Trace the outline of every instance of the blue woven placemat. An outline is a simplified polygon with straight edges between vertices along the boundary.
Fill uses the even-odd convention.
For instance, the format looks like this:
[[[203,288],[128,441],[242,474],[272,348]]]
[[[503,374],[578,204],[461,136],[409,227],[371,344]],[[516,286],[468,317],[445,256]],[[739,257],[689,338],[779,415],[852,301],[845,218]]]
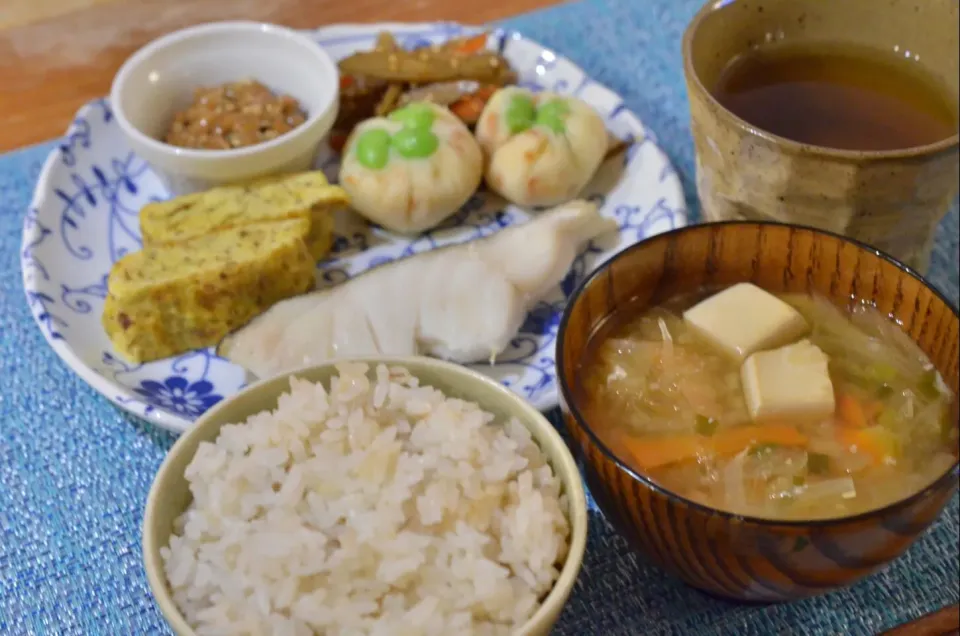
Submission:
[[[41,163],[53,143],[0,156],[0,634],[124,635],[169,633],[153,602],[141,566],[139,525],[149,484],[174,438],[119,412],[73,375],[46,346],[23,301],[18,262],[21,224]],[[776,634],[871,634],[960,600],[958,553],[958,501],[956,497],[938,523],[903,557],[883,571],[848,590],[794,604],[766,607],[729,604],[709,598],[671,579],[635,556],[597,513],[592,515],[588,549],[579,581],[555,633],[559,635],[720,634],[768,636]],[[680,35],[700,0],[589,0],[507,20],[505,24],[573,58],[593,76],[618,91],[654,132],[684,178],[692,210],[692,152],[681,72]],[[955,207],[942,225],[931,271],[931,279],[956,304],[958,300],[958,215]]]

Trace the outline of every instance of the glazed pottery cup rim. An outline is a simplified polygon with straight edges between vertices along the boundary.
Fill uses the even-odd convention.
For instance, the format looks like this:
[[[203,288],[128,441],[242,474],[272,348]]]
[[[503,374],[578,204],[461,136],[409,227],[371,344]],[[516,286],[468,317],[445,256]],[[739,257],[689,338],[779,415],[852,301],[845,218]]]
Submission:
[[[698,503],[662,486],[652,479],[628,466],[595,432],[587,419],[582,413],[564,368],[567,326],[572,312],[593,282],[606,274],[614,263],[637,250],[647,249],[652,243],[704,231],[717,226],[741,226],[749,228],[775,227],[795,229],[811,233],[816,241],[827,238],[844,242],[891,264],[903,275],[914,278],[925,287],[951,311],[955,320],[960,321],[960,310],[920,274],[890,255],[860,241],[831,232],[811,227],[772,221],[719,221],[685,226],[651,236],[628,247],[612,257],[595,270],[578,285],[568,300],[559,325],[557,345],[557,370],[559,391],[562,401],[596,448],[619,469],[644,486],[658,493],[671,501],[728,521],[747,523],[765,527],[826,529],[876,517],[908,507],[929,493],[937,490],[947,481],[956,480],[960,470],[960,458],[956,459],[944,473],[916,492],[884,506],[847,516],[819,519],[784,520],[738,514]]]
[[[682,51],[683,67],[688,87],[702,95],[711,105],[718,118],[728,119],[735,127],[748,134],[767,143],[783,152],[818,155],[841,161],[863,162],[868,161],[898,161],[906,159],[928,157],[957,151],[960,147],[960,129],[951,136],[926,145],[885,150],[852,150],[807,144],[774,134],[751,124],[723,106],[703,83],[695,67],[692,52],[693,43],[705,21],[711,14],[736,4],[736,0],[708,0],[704,6],[697,12],[685,29],[682,40]],[[884,7],[879,4],[875,10],[882,11]]]
[[[162,546],[155,526],[163,512],[162,494],[181,480],[182,486],[189,494],[189,486],[176,466],[188,455],[191,462],[199,444],[206,439],[215,439],[220,428],[232,421],[227,419],[232,406],[262,394],[274,405],[279,396],[289,391],[291,377],[306,377],[311,382],[316,375],[335,373],[338,365],[346,363],[361,363],[374,367],[379,364],[405,367],[416,377],[426,374],[445,378],[431,382],[446,393],[462,393],[465,400],[475,395],[480,408],[516,417],[529,432],[546,457],[566,496],[569,527],[568,550],[555,582],[529,619],[516,629],[517,636],[530,636],[547,632],[569,599],[582,568],[588,532],[588,513],[584,487],[578,467],[570,448],[547,417],[516,393],[489,377],[467,367],[438,359],[421,356],[373,356],[336,360],[311,365],[250,384],[238,393],[221,401],[201,416],[193,426],[179,437],[166,455],[151,484],[141,522],[141,556],[152,596],[172,631],[181,636],[191,636],[195,634],[173,599],[159,553]],[[184,511],[178,510],[171,520]]]

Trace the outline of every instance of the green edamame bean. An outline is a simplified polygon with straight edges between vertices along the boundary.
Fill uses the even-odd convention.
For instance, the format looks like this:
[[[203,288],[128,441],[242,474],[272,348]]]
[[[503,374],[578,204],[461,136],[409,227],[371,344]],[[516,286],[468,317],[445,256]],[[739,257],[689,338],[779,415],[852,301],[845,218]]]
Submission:
[[[432,131],[420,128],[404,128],[393,135],[392,142],[393,146],[402,157],[409,158],[425,158],[431,156],[437,149],[439,145],[439,141],[436,135]]]
[[[435,119],[435,113],[429,106],[419,103],[412,103],[391,113],[388,118],[393,121],[400,122],[405,129],[418,129],[429,130]]]
[[[541,105],[537,110],[536,123],[551,129],[558,134],[562,134],[565,130],[565,119],[569,112],[569,105],[563,100],[556,99]]]
[[[532,100],[527,95],[517,94],[512,97],[505,111],[505,119],[508,129],[512,135],[524,131],[530,128],[534,124],[536,117],[536,108]]]
[[[387,163],[389,159],[390,135],[385,129],[371,129],[361,133],[356,142],[356,156],[360,164],[368,168],[376,170],[382,169]]]

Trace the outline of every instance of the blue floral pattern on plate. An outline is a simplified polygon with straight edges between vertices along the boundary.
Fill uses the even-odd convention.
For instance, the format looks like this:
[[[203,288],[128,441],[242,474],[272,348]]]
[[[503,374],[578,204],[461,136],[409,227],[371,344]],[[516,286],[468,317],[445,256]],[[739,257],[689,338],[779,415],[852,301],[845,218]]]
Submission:
[[[141,247],[137,215],[142,204],[168,196],[150,167],[126,146],[106,100],[96,100],[81,109],[59,148],[47,158],[24,223],[21,264],[27,302],[40,329],[55,353],[96,390],[127,411],[178,432],[219,401],[239,391],[249,381],[245,371],[207,349],[145,364],[129,364],[116,356],[100,324],[109,268],[121,256]],[[619,221],[620,233],[591,242],[577,258],[565,279],[533,308],[507,350],[497,357],[496,365],[478,364],[473,367],[501,382],[543,410],[556,405],[555,346],[561,311],[577,284],[599,264],[631,243],[687,223],[679,177],[652,137],[619,96],[593,80],[571,62],[514,32],[494,31],[488,46],[503,53],[518,71],[521,83],[528,88],[576,95],[596,108],[613,134],[632,143],[626,153],[605,163],[584,194],[598,203],[604,214]],[[339,219],[332,254],[317,266],[319,285],[336,285],[370,268],[417,253],[486,236],[530,218],[531,213],[480,192],[443,225],[413,239],[394,236],[351,215]],[[450,23],[420,24],[338,25],[317,30],[312,35],[337,58],[371,47],[378,32],[390,29],[408,49],[425,46],[477,30]],[[316,165],[334,178],[338,169],[337,156],[322,151]]]
[[[152,380],[142,380],[139,387],[133,389],[133,392],[140,396],[146,401],[159,407],[168,409],[190,418],[197,417],[222,399],[222,396],[213,393],[214,388],[213,384],[206,380],[201,380],[191,383],[186,379],[180,376],[170,376],[162,383]]]

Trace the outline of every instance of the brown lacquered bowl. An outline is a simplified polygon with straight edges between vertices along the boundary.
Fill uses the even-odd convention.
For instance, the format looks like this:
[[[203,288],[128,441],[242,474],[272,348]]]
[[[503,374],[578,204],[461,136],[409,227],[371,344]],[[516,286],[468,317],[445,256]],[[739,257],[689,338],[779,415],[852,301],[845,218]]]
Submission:
[[[615,452],[598,438],[579,408],[576,380],[590,336],[618,307],[651,305],[706,285],[725,285],[748,281],[772,292],[815,292],[844,307],[854,299],[872,301],[880,311],[893,315],[937,367],[956,396],[957,392],[960,316],[955,308],[919,276],[895,260],[863,244],[817,230],[773,223],[727,222],[691,226],[652,237],[621,252],[592,274],[573,295],[561,321],[557,356],[562,410],[584,465],[587,484],[604,515],[634,547],[658,565],[705,592],[737,600],[767,602],[786,601],[823,593],[859,580],[901,555],[938,516],[958,487],[958,464],[922,491],[889,506],[852,517],[812,521],[776,521],[738,516],[696,504],[664,489],[619,461]],[[960,424],[955,400],[951,417]]]

